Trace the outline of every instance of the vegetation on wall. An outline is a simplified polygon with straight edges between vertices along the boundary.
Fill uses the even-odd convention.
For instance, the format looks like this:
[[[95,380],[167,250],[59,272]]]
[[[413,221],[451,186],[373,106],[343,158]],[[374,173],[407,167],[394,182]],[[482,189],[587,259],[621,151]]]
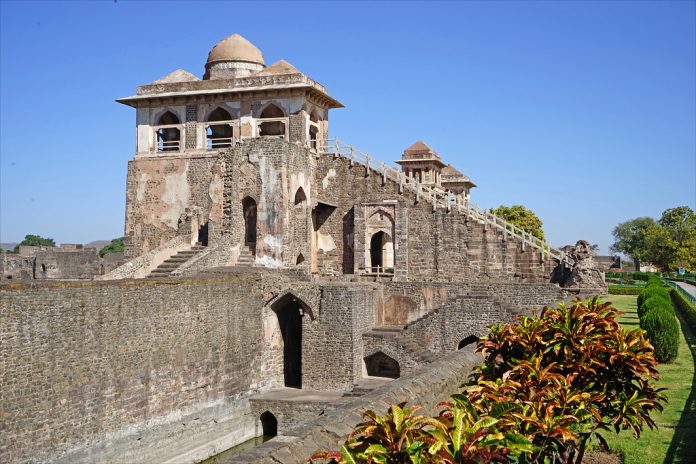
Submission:
[[[680,267],[684,267],[688,269],[696,269],[696,213],[686,205],[665,210],[657,221],[649,217],[641,217],[618,224],[612,232],[615,241],[611,248],[613,252],[624,253],[632,258],[637,267],[642,262],[649,262],[663,270],[674,270]]]
[[[118,253],[124,251],[124,238],[120,237],[112,240],[109,244],[101,248],[99,252],[100,257],[104,257],[106,255],[110,253]]]
[[[13,251],[15,253],[19,252],[19,246],[43,246],[54,247],[55,243],[54,239],[50,238],[45,238],[38,235],[33,235],[29,234],[17,245],[16,245]]]
[[[542,227],[543,223],[535,213],[521,205],[508,206],[502,205],[495,209],[491,209],[492,213],[502,218],[525,231],[540,239],[544,240],[545,238]]]
[[[641,331],[622,329],[616,320],[619,311],[595,298],[584,302],[579,300],[569,307],[562,304],[529,317],[523,316],[515,323],[501,323],[492,327],[488,337],[481,340],[477,349],[484,355],[484,364],[476,369],[473,382],[460,394],[453,395],[452,402],[441,404],[443,409],[437,417],[415,416],[415,408],[393,405],[384,417],[369,411],[339,451],[315,453],[313,462],[326,461],[344,463],[468,463],[491,462],[539,463],[552,462],[581,463],[588,443],[593,438],[606,445],[600,432],[630,430],[637,438],[645,426],[656,427],[650,413],[661,410],[666,400],[654,383],[658,376],[652,348]]]

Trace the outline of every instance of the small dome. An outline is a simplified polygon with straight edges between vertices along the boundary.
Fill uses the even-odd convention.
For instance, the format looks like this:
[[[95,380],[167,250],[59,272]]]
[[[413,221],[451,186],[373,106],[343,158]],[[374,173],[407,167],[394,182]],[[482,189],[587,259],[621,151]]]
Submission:
[[[221,41],[212,48],[208,55],[207,64],[222,61],[240,61],[265,65],[262,52],[250,42],[239,34],[234,34]]]

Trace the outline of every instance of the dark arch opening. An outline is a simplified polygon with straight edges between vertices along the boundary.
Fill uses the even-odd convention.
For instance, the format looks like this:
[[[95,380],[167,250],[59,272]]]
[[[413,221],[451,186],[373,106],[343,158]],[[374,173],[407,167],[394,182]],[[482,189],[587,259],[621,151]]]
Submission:
[[[471,335],[461,340],[458,345],[457,350],[461,350],[463,348],[472,344],[478,343],[479,339],[480,338],[474,335]]]
[[[303,205],[306,203],[307,199],[306,195],[302,187],[299,187],[296,192],[294,200],[294,206]]]
[[[366,368],[368,376],[375,376],[391,378],[400,378],[400,367],[398,362],[389,356],[379,350],[378,352],[364,358]]]
[[[370,241],[370,256],[372,272],[380,272],[384,270],[384,247],[388,240],[388,234],[382,231],[379,231],[373,235]]]
[[[259,130],[260,130],[259,134],[261,137],[268,136],[272,136],[281,137],[285,135],[285,125],[283,121],[269,121],[260,123]],[[273,104],[269,104],[262,112],[260,116],[261,119],[274,118],[283,118],[286,116],[279,107]]]
[[[157,137],[157,150],[161,152],[172,151],[179,151],[180,147],[180,129],[175,127],[168,127],[166,128],[159,128],[156,133]],[[180,124],[180,120],[175,114],[170,111],[166,111],[158,120],[158,126],[163,126]]]
[[[297,257],[296,262],[297,265],[302,264],[305,260],[304,255],[300,253]]]
[[[208,246],[208,240],[209,222],[206,222],[198,228],[198,238],[197,242],[201,245],[204,246]]]
[[[296,298],[291,294],[288,294],[272,305],[272,309],[276,313],[283,341],[283,362],[284,386],[291,388],[302,388],[302,319],[305,313],[304,306],[301,301]]]
[[[233,129],[229,122],[229,124],[209,125],[206,131],[206,136],[209,149],[223,148],[232,146]],[[209,115],[208,120],[209,122],[222,121],[229,121],[233,118],[225,109],[218,107]]]
[[[274,104],[269,104],[262,112],[260,116],[262,118],[280,118],[285,116],[284,112],[280,108]]]
[[[254,199],[250,197],[245,197],[242,202],[245,228],[244,234],[245,240],[245,245],[249,247],[253,255],[255,253],[257,234],[257,205]]]
[[[309,137],[310,147],[314,149],[318,148],[317,147],[318,128],[315,126],[310,126],[309,131]]]
[[[263,436],[269,438],[277,436],[277,429],[278,423],[276,418],[270,411],[266,411],[260,415],[260,419],[262,427],[262,432]]]

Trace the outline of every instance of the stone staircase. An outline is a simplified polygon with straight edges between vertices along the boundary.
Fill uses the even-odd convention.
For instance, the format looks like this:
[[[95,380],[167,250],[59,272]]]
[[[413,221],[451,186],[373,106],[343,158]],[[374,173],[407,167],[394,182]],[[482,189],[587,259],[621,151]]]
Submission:
[[[251,267],[254,265],[255,259],[253,255],[248,247],[242,247],[239,257],[237,261],[236,266],[247,267]]]
[[[148,278],[158,278],[169,277],[173,271],[180,267],[183,264],[202,251],[206,249],[206,247],[198,243],[187,250],[181,251],[166,260],[151,272],[148,276]]]
[[[363,333],[363,338],[372,338],[387,341],[397,345],[417,361],[421,363],[429,363],[439,358],[442,354],[432,352],[424,347],[403,339],[401,336],[406,327],[404,326],[380,326],[374,328],[367,332]],[[423,317],[432,315],[436,310]]]

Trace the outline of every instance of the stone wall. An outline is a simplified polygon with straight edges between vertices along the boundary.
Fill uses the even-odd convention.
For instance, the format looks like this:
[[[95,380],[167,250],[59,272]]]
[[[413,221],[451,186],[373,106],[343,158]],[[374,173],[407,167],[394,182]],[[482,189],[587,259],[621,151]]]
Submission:
[[[401,192],[398,183],[384,178],[381,173],[351,162],[346,158],[323,155],[318,159],[315,177],[317,196],[337,206],[321,225],[320,232],[332,239],[335,246],[330,250],[318,250],[320,273],[333,274],[332,269],[342,269],[345,255],[353,254],[354,272],[363,272],[367,260],[365,253],[369,251],[369,220],[366,216],[382,203],[385,210],[394,209],[394,269],[397,279],[437,281],[460,281],[487,280],[517,282],[548,282],[557,263],[550,259],[542,260],[540,254],[529,246],[524,249],[518,240],[504,237],[502,233],[475,222],[463,213],[456,211],[433,210],[432,204],[424,197],[417,201],[415,194],[407,190]]]
[[[238,438],[253,435],[253,422],[241,412],[246,396],[263,380],[264,372],[258,365],[259,353],[263,352],[262,321],[257,315],[262,298],[259,274],[245,274],[205,280],[149,281],[127,281],[103,283],[68,283],[25,286],[4,286],[0,291],[0,307],[3,324],[1,351],[2,371],[0,407],[4,412],[0,443],[0,462],[42,462],[62,458],[67,462],[89,461],[103,455],[106,462],[159,460],[178,450],[176,443],[204,431],[207,425],[228,420],[233,413],[239,416],[229,424],[228,434],[236,432]],[[169,451],[156,446],[159,442],[171,444]],[[121,454],[110,456],[112,449],[119,449]]]
[[[391,405],[406,401],[410,404],[418,403],[423,406],[421,413],[435,415],[439,410],[437,404],[448,399],[451,394],[459,392],[461,385],[465,383],[474,367],[481,363],[481,357],[469,349],[453,353],[406,377],[395,380],[349,403],[325,412],[322,416],[304,425],[227,460],[224,464],[265,464],[271,462],[285,464],[294,464],[305,461],[317,450],[338,449],[345,438],[362,419],[362,413],[369,409],[383,415]]]
[[[0,442],[0,462],[91,462],[158,461],[182,455],[213,440],[216,447],[231,446],[252,437],[255,429],[248,402],[250,394],[283,386],[283,343],[273,305],[284,298],[301,301],[306,309],[302,320],[302,387],[315,390],[350,391],[361,373],[362,332],[372,325],[379,291],[373,283],[313,283],[296,271],[229,269],[187,279],[16,284],[0,287],[0,317],[3,323],[0,357],[2,371],[0,407],[4,412]]]
[[[137,158],[129,161],[127,178],[125,232],[124,237],[126,257],[130,259],[137,257],[157,247],[178,235],[196,236],[199,228],[207,222],[209,240],[214,242],[221,235],[222,213],[222,178],[225,165],[217,153],[185,156],[158,156]]]

